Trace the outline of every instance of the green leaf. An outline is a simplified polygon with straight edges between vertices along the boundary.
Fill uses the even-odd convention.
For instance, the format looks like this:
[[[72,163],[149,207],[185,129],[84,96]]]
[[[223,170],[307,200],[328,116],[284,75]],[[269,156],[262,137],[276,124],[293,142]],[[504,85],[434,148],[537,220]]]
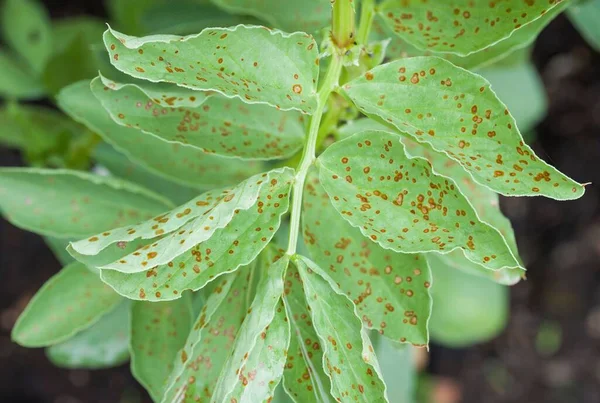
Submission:
[[[365,238],[359,230],[351,225],[339,215],[331,203],[327,194],[319,182],[317,174],[313,171],[308,177],[304,194],[303,217],[303,239],[314,261],[327,272],[345,294],[352,299],[365,326],[397,341],[423,345],[428,344],[427,323],[431,310],[431,300],[428,289],[432,281],[428,266],[422,255],[399,254],[382,248],[376,243]]]
[[[581,34],[588,42],[592,46],[597,50],[600,51],[600,26],[597,21],[600,21],[600,0],[588,0],[586,1],[580,1],[569,7],[567,11],[569,18]]]
[[[378,335],[373,335],[373,343],[387,391],[387,395],[391,397],[390,400],[393,403],[414,403],[417,382],[416,375],[417,370],[414,355],[415,349],[409,346],[399,345],[385,338]]]
[[[212,397],[212,401],[219,402],[259,402],[268,401],[273,397],[275,388],[280,382],[283,372],[290,340],[290,329],[286,317],[285,308],[281,300],[284,288],[283,275],[289,262],[287,255],[271,257],[267,260],[268,252],[262,260],[261,279],[256,291],[256,295],[252,303],[237,335],[233,350],[223,368]]]
[[[0,173],[0,209],[9,221],[20,228],[43,235],[65,238],[79,238],[108,229],[150,218],[170,207],[170,203],[161,197],[134,185],[117,179],[98,176],[78,171],[37,169],[29,168],[1,168]]]
[[[362,325],[351,300],[344,295],[321,268],[305,257],[299,256],[295,260],[303,285],[314,328],[319,337],[320,343],[324,356],[323,363],[324,369],[331,381],[331,394],[337,401],[348,400],[370,402],[382,402],[387,401],[385,394],[385,385],[382,381],[378,364],[374,351],[365,329]]]
[[[389,63],[376,68],[344,86],[344,93],[354,101],[361,111],[369,115],[374,115],[420,142],[431,145],[435,150],[444,152],[463,166],[477,181],[502,194],[516,196],[542,195],[560,200],[568,200],[580,197],[584,192],[584,187],[564,175],[537,157],[531,148],[524,143],[513,118],[504,105],[497,97],[486,80],[477,75],[456,67],[444,60],[434,57],[417,57]]]
[[[184,290],[198,290],[218,276],[235,270],[253,261],[273,237],[279,227],[281,216],[288,210],[288,197],[291,181],[288,173],[270,174],[268,181],[277,181],[276,185],[264,186],[254,204],[250,209],[239,209],[226,225],[210,234],[206,229],[206,224],[214,222],[209,218],[202,216],[186,225],[178,232],[157,242],[158,246],[143,250],[141,266],[127,267],[132,272],[124,272],[122,261],[128,261],[137,257],[135,252],[113,263],[102,266],[102,279],[113,287],[121,294],[132,299],[144,299],[153,301],[174,299],[179,297]],[[173,253],[164,247],[181,246],[179,240],[184,239],[187,246]],[[220,210],[216,208],[211,211],[216,221]],[[151,250],[155,250],[158,256],[149,259],[153,256]],[[144,261],[151,262],[151,266],[145,267]],[[166,253],[169,260],[161,259]],[[237,204],[231,204],[234,209]]]
[[[516,30],[536,20],[561,4],[563,0],[546,2],[517,0],[496,1],[480,0],[455,0],[443,2],[430,2],[426,4],[420,1],[387,0],[379,7],[380,14],[396,34],[419,49],[467,55],[485,48],[507,38]]]
[[[248,284],[251,267],[247,267],[234,273],[225,275],[211,283],[212,292],[207,294],[208,298],[196,320],[183,349],[178,353],[166,392],[163,398],[162,402],[209,400],[213,395],[218,378],[235,342],[237,334],[246,314],[249,289]]]
[[[262,165],[256,162],[227,159],[217,156],[207,154],[193,147],[176,144],[170,144],[161,139],[132,128],[123,127],[114,122],[92,93],[87,82],[81,82],[72,85],[62,90],[58,97],[59,106],[74,119],[84,124],[99,134],[110,144],[133,161],[143,166],[153,173],[182,185],[198,188],[207,188],[235,184],[253,174],[260,172]],[[193,195],[184,200],[189,200]]]
[[[0,75],[0,97],[28,100],[38,99],[43,97],[45,93],[45,89],[40,79],[33,74],[28,67],[22,65],[21,61],[0,48],[0,71],[3,71]]]
[[[452,180],[432,172],[430,164],[425,159],[408,157],[398,135],[379,131],[366,131],[352,136],[329,147],[319,158],[320,180],[335,208],[351,224],[360,229],[363,235],[378,243],[384,248],[406,253],[431,252],[447,253],[458,248],[462,249],[469,260],[493,270],[520,266],[499,232],[479,219],[476,213]]]
[[[196,147],[207,153],[225,156],[259,159],[285,158],[294,154],[303,146],[304,134],[303,116],[299,113],[282,112],[265,105],[248,105],[238,100],[215,96],[206,99],[204,103],[193,108],[160,106],[154,103],[138,85],[119,84],[101,77],[92,81],[90,89],[110,114],[114,121],[121,125],[136,128],[169,142],[179,143]]]
[[[74,261],[73,257],[68,253],[66,249],[68,245],[71,240],[66,239],[62,238],[48,237],[44,237],[44,241],[53,253],[59,262],[64,266],[68,265]]]
[[[134,376],[146,389],[155,401],[160,401],[165,390],[166,383],[173,368],[173,363],[179,350],[183,347],[190,329],[193,320],[192,315],[191,296],[188,294],[179,300],[160,303],[156,303],[133,301],[131,309],[131,371]]]
[[[68,339],[75,334],[97,322],[101,316],[115,307],[123,299],[98,279],[97,274],[93,273],[80,263],[73,263],[63,268],[60,272],[45,283],[32,299],[17,321],[12,331],[12,339],[19,344],[28,347],[40,347],[52,345]]]
[[[316,83],[318,75],[318,50],[313,38],[303,33],[285,34],[278,31],[267,30],[262,27],[241,25],[233,28],[218,28],[206,29],[199,34],[186,37],[160,35],[142,38],[131,37],[108,29],[104,35],[105,46],[109,51],[111,63],[118,69],[134,77],[155,82],[167,82],[200,91],[215,91],[229,97],[237,97],[248,103],[266,103],[283,110],[299,110],[310,115],[316,108]]]
[[[450,270],[441,258],[433,254],[428,254],[427,258],[430,264],[435,280],[432,292],[434,303],[434,307],[429,325],[432,340],[436,342],[452,348],[463,347],[490,340],[501,332],[507,323],[509,310],[508,288],[485,279],[467,274],[457,270]]]
[[[283,385],[288,395],[292,397],[294,402],[330,402],[331,383],[329,377],[325,374],[323,366],[323,350],[317,334],[313,325],[298,269],[294,264],[290,264],[286,272],[285,281],[284,301],[288,314],[291,330],[291,338],[287,361],[285,368]]]
[[[142,22],[142,15],[148,10],[160,4],[165,3],[165,0],[128,0],[125,2],[121,0],[107,0],[105,5],[111,21],[114,21],[118,28],[136,34],[143,34],[147,33]]]
[[[215,4],[232,13],[247,15],[251,15],[268,22],[270,27],[279,29],[289,32],[301,31],[303,32],[314,33],[330,25],[331,17],[331,2],[326,0],[307,0],[287,2],[276,0],[212,0]]]
[[[124,300],[114,309],[100,318],[96,323],[67,340],[46,349],[46,354],[51,362],[58,367],[73,369],[99,369],[116,367],[126,362],[129,358],[130,326],[130,303]]]
[[[106,27],[102,20],[87,16],[79,16],[77,17],[66,18],[53,21],[52,25],[53,49],[53,54],[58,54],[62,53],[69,47],[70,43],[80,37],[87,43],[89,47],[101,44],[102,42],[101,38]]]

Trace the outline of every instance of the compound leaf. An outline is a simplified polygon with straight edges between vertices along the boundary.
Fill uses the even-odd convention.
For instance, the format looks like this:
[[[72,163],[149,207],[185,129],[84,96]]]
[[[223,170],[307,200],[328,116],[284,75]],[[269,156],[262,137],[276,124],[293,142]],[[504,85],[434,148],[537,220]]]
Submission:
[[[364,113],[377,117],[420,142],[430,144],[436,151],[442,151],[461,164],[480,183],[499,193],[514,196],[525,196],[542,195],[560,200],[578,199],[584,192],[584,187],[564,175],[537,157],[531,148],[524,143],[513,118],[504,105],[490,88],[489,83],[480,76],[459,68],[442,59],[434,57],[415,57],[394,62],[375,68],[344,86],[344,91]]]
[[[104,34],[105,47],[109,50],[111,63],[118,69],[134,77],[155,82],[166,82],[201,91],[216,91],[228,97],[236,97],[247,103],[265,103],[283,110],[296,110],[310,114],[314,112],[316,105],[316,83],[318,75],[318,50],[313,37],[303,33],[285,34],[279,31],[268,30],[263,27],[240,25],[232,28],[211,28],[203,30],[200,34],[185,37],[161,35],[139,38],[128,36],[109,29]]]
[[[46,354],[51,362],[58,367],[73,369],[100,369],[118,366],[126,362],[129,358],[130,326],[130,303],[124,300],[114,309],[100,318],[97,322],[64,342],[52,346],[46,349]]]
[[[463,250],[468,259],[489,269],[496,270],[519,265],[500,233],[495,229],[480,220],[474,210],[452,180],[432,172],[430,163],[424,159],[407,157],[398,135],[381,131],[366,131],[354,135],[329,147],[319,158],[320,180],[335,208],[350,224],[359,228],[363,235],[378,243],[384,248],[407,253],[432,252],[447,253],[458,248]]]
[[[179,350],[183,347],[191,327],[192,315],[191,296],[187,293],[183,298],[173,301],[157,303],[134,301],[131,308],[131,370],[133,375],[146,389],[155,401],[161,401],[167,381],[173,368],[173,363]]]
[[[427,323],[431,309],[431,300],[429,289],[432,280],[425,258],[418,254],[402,254],[381,248],[377,243],[365,238],[359,230],[351,225],[339,215],[331,203],[327,194],[319,182],[316,172],[312,172],[307,179],[305,191],[303,211],[303,239],[314,261],[322,267],[348,297],[352,299],[365,326],[397,341],[423,345],[428,344]]]
[[[149,171],[180,184],[187,186],[204,188],[236,184],[251,175],[260,172],[262,165],[256,162],[229,159],[207,154],[196,148],[179,144],[170,144],[159,138],[144,133],[134,128],[123,127],[114,122],[91,92],[88,82],[80,82],[63,89],[58,96],[58,103],[62,110],[103,137],[107,142],[136,162],[149,169]]]
[[[250,105],[238,100],[217,96],[208,97],[204,103],[193,108],[161,106],[155,103],[138,85],[128,84],[119,84],[102,77],[93,80],[91,84],[92,92],[109,112],[114,121],[123,126],[136,128],[169,142],[175,142],[196,147],[207,153],[249,159],[268,159],[289,157],[302,147],[304,136],[303,116],[298,112],[282,112],[265,105]]]
[[[64,341],[99,320],[101,316],[111,310],[123,299],[100,280],[97,275],[78,262],[67,266],[45,283],[35,295],[17,321],[12,331],[12,339],[25,347],[43,347]]]
[[[534,1],[526,0],[502,0],[498,1],[480,0],[455,0],[440,2],[425,2],[418,0],[387,0],[380,7],[380,14],[392,30],[403,39],[420,49],[466,55],[479,51],[507,38],[516,30],[533,22],[569,0]]]

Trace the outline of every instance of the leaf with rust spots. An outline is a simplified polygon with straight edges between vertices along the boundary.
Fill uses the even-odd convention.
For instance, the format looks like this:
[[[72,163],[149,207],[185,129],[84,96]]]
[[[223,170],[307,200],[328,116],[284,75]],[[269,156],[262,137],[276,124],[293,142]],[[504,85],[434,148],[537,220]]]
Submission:
[[[331,395],[339,401],[344,400],[362,402],[387,402],[385,391],[385,385],[382,380],[378,362],[366,330],[362,325],[352,301],[340,290],[332,279],[317,265],[305,257],[299,256],[295,262],[299,271],[314,327],[319,339],[324,356],[322,364],[325,371],[331,381]]]
[[[364,237],[361,232],[341,217],[330,202],[329,197],[319,182],[317,173],[313,171],[309,176],[306,183],[303,210],[303,239],[314,261],[327,272],[345,294],[353,300],[359,315],[367,328],[376,330],[383,335],[396,341],[424,345],[428,344],[427,322],[431,312],[431,300],[429,288],[432,282],[430,271],[424,256],[417,254],[402,254],[381,248],[378,244]]]
[[[512,116],[490,87],[489,82],[480,76],[459,68],[444,60],[436,57],[416,57],[382,65],[344,86],[344,91],[365,114],[373,116],[405,133],[418,141],[446,154],[458,162],[480,183],[502,194],[512,196],[530,196],[541,195],[560,200],[576,199],[583,195],[584,187],[561,173],[537,157],[531,148],[525,144]]]
[[[297,110],[311,115],[316,107],[316,84],[319,70],[316,61],[318,57],[317,45],[312,37],[303,33],[286,34],[276,30],[268,30],[263,27],[239,25],[231,28],[208,28],[196,35],[184,37],[168,35],[158,35],[140,38],[128,36],[110,29],[105,32],[104,40],[112,64],[118,69],[133,77],[154,82],[165,82],[200,91],[215,91],[229,97],[236,97],[247,103],[264,103],[283,110]],[[268,57],[260,57],[264,48],[269,50]]]
[[[191,295],[187,294],[183,298],[173,301],[157,303],[134,301],[131,308],[131,370],[134,376],[146,389],[155,401],[161,400],[177,354],[184,345],[192,324],[192,316]]]
[[[105,314],[116,307],[123,299],[99,279],[97,274],[89,270],[81,263],[75,262],[65,267],[42,286],[19,317],[12,331],[11,337],[14,341],[23,346],[30,347],[42,347],[52,345],[66,340],[81,331],[91,326]]]
[[[296,402],[312,402],[325,403],[330,401],[330,395],[331,385],[329,377],[325,374],[323,366],[323,350],[318,336],[314,328],[298,270],[292,262],[286,271],[284,296],[283,300],[285,304],[291,329],[291,339],[284,374],[283,384],[286,392]]]
[[[94,324],[65,341],[54,345],[46,349],[46,355],[53,364],[61,368],[76,369],[100,369],[117,367],[128,361],[129,357],[130,333],[130,303],[124,299],[118,306],[103,316]]]
[[[91,90],[116,123],[122,126],[135,128],[173,144],[181,144],[199,149],[206,153],[248,159],[272,159],[289,157],[297,152],[302,146],[304,138],[304,118],[302,114],[292,111],[284,112],[265,105],[250,105],[238,100],[215,95],[210,97],[201,105],[194,107],[175,107],[157,104],[137,85],[116,83],[100,76],[91,82]]]
[[[509,38],[512,34],[542,18],[546,14],[569,3],[569,0],[543,1],[521,0],[458,0],[425,2],[418,0],[388,0],[380,7],[379,12],[384,21],[397,35],[419,49],[466,55],[479,51]]]
[[[422,158],[408,158],[398,135],[381,131],[366,131],[352,136],[329,147],[319,158],[320,180],[335,208],[350,224],[360,229],[363,235],[378,243],[384,248],[406,253],[436,252],[447,253],[458,248],[463,250],[468,259],[489,269],[496,270],[520,266],[501,235],[497,230],[480,220],[475,211],[453,181],[432,171],[429,162]]]
[[[177,353],[174,363],[174,368],[169,378],[162,402],[167,403],[175,401],[190,401],[209,402],[222,369],[229,356],[238,332],[246,313],[250,290],[248,285],[250,273],[254,268],[254,264],[231,274],[224,275],[209,285],[210,290],[205,294],[207,299],[194,323],[183,348]]]
[[[21,228],[42,235],[63,238],[79,238],[112,228],[148,219],[173,205],[169,201],[141,187],[118,179],[93,175],[85,172],[54,169],[20,168],[0,168],[0,209],[7,220]]]

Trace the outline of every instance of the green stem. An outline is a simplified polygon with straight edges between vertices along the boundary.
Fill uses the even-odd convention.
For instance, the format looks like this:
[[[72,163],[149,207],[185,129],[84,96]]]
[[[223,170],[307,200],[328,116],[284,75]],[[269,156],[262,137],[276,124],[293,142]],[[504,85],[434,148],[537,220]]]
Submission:
[[[288,245],[287,254],[291,256],[295,254],[298,240],[298,236],[300,228],[300,220],[302,205],[303,190],[307,174],[309,169],[316,159],[316,148],[318,135],[324,110],[330,95],[338,84],[342,66],[342,57],[336,51],[332,57],[325,79],[317,94],[317,107],[311,119],[309,129],[308,136],[303,155],[296,173],[292,193],[292,200],[289,241]]]
[[[355,14],[353,0],[333,0],[332,25],[332,38],[338,49],[342,49],[343,50],[353,45],[355,38]]]
[[[359,29],[356,40],[358,44],[363,45],[367,43],[369,35],[372,25],[375,12],[375,0],[362,0],[361,5],[361,12],[359,25]]]

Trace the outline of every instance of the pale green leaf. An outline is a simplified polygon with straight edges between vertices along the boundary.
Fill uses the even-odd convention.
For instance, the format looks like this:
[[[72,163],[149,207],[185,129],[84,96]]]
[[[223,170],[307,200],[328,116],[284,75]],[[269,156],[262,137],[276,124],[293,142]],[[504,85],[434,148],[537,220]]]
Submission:
[[[507,287],[490,281],[486,279],[470,275],[448,267],[441,258],[434,254],[428,254],[427,258],[430,264],[434,278],[434,284],[432,291],[434,306],[429,325],[432,340],[449,347],[457,348],[487,341],[496,336],[503,330],[508,320],[509,306],[509,291]]]
[[[0,50],[0,71],[3,71],[0,75],[0,97],[30,100],[42,98],[45,94],[45,90],[40,79],[33,74],[28,67],[25,66],[12,55],[1,49]]]
[[[160,401],[164,393],[167,381],[173,368],[173,363],[179,350],[183,347],[190,329],[193,320],[192,315],[191,296],[186,294],[183,298],[173,301],[157,303],[134,301],[131,308],[131,371],[134,376],[146,389],[155,401]]]
[[[314,38],[304,33],[286,34],[261,27],[241,25],[233,28],[209,28],[196,35],[186,37],[159,35],[142,38],[131,37],[108,29],[104,35],[105,46],[109,51],[111,63],[120,70],[134,77],[155,82],[166,82],[201,91],[216,91],[228,97],[237,97],[248,103],[266,103],[283,110],[298,110],[310,114],[314,112],[317,103],[316,90],[318,71],[318,51]]]
[[[387,249],[407,253],[430,252],[448,253],[457,248],[462,249],[469,260],[494,270],[520,266],[499,232],[480,220],[473,208],[452,180],[432,172],[430,163],[422,158],[408,158],[398,135],[381,131],[366,131],[354,135],[329,147],[319,158],[320,180],[335,208],[352,225],[359,228],[364,235]]]
[[[204,103],[193,108],[161,106],[157,104],[137,85],[119,84],[101,77],[93,80],[91,84],[92,92],[110,114],[114,121],[123,126],[136,128],[169,142],[180,143],[198,148],[207,153],[249,159],[263,159],[284,158],[293,155],[302,147],[304,136],[303,114],[293,112],[282,112],[265,105],[248,105],[239,100],[216,96],[209,97]]]
[[[262,165],[257,162],[229,159],[207,154],[193,147],[176,144],[170,144],[161,139],[132,128],[123,127],[114,122],[91,92],[88,82],[81,82],[72,85],[62,90],[58,97],[59,106],[74,119],[84,124],[103,137],[106,141],[135,162],[140,164],[151,172],[182,185],[198,188],[207,188],[235,184],[253,174],[260,172]],[[195,194],[185,199],[193,198]]]
[[[212,397],[212,402],[245,402],[250,403],[267,401],[273,397],[274,391],[282,376],[290,339],[290,329],[286,319],[286,312],[281,300],[284,288],[283,276],[289,262],[287,255],[271,257],[269,253],[265,253],[259,267],[261,275],[261,280],[256,290],[256,295],[250,307],[236,338],[232,351],[221,373]]]
[[[428,344],[427,323],[431,310],[431,301],[429,290],[432,280],[425,258],[418,254],[402,254],[381,248],[378,244],[365,238],[359,230],[351,225],[339,215],[331,203],[327,194],[319,182],[317,174],[313,171],[307,179],[304,196],[303,215],[303,239],[314,261],[325,270],[347,296],[352,299],[365,326],[397,341],[423,345]]]
[[[174,364],[174,369],[169,380],[169,384],[162,401],[166,403],[177,402],[209,402],[214,392],[218,378],[235,342],[237,334],[246,314],[249,290],[248,285],[250,272],[254,268],[250,266],[224,276],[211,283],[212,292],[207,294],[207,300],[196,320],[183,348],[178,354]]]
[[[71,240],[62,238],[48,237],[44,237],[45,242],[60,263],[65,266],[73,262],[73,257],[68,253],[66,249],[68,245]]]
[[[288,314],[291,330],[291,338],[287,361],[284,372],[283,385],[288,395],[292,397],[293,401],[298,403],[311,402],[326,403],[331,401],[330,397],[331,383],[329,377],[325,374],[323,366],[323,350],[317,334],[314,328],[298,270],[294,264],[290,264],[286,272],[285,281],[284,301]]]
[[[129,358],[130,326],[130,303],[124,300],[114,309],[100,318],[96,323],[67,340],[46,349],[46,354],[51,362],[58,367],[73,369],[99,369],[115,367],[124,364]]]
[[[12,339],[21,345],[28,347],[39,347],[48,346],[68,339],[72,336],[99,320],[101,316],[111,310],[123,299],[101,281],[97,275],[81,264],[76,262],[67,266],[45,283],[32,299],[17,321],[12,331]]]
[[[270,0],[212,0],[213,3],[232,13],[251,15],[268,22],[272,28],[277,28],[289,32],[301,31],[310,33],[314,33],[330,25],[332,11],[331,10],[331,1],[327,0],[312,0],[292,1]]]
[[[49,16],[41,2],[36,0],[5,0],[1,9],[2,25],[1,23],[3,37],[6,43],[25,60],[36,73],[41,73],[52,51],[52,35]]]
[[[600,51],[600,0],[587,0],[585,1],[580,1],[577,3],[572,5],[567,11],[569,18],[581,34],[588,42],[591,46]]]
[[[253,261],[272,238],[279,227],[281,218],[288,208],[288,197],[291,181],[285,174],[276,175],[270,174],[269,181],[278,181],[268,186],[264,186],[255,202],[249,209],[239,209],[227,224],[210,235],[204,224],[206,220],[210,225],[213,221],[206,217],[201,217],[185,225],[182,230],[158,241],[156,247],[142,248],[143,261],[140,265],[133,267],[134,272],[126,273],[122,272],[125,265],[120,263],[137,257],[135,252],[115,262],[101,267],[113,269],[102,271],[102,279],[113,287],[119,293],[132,299],[167,300],[178,298],[184,290],[198,290],[220,275],[233,271]],[[185,239],[186,247],[178,250],[169,261],[160,260],[162,255],[171,255],[171,249],[180,247],[179,239]],[[211,214],[217,219],[218,209],[212,209]],[[159,255],[153,258],[151,250],[155,251]],[[148,267],[144,267],[144,261],[151,262]]]
[[[584,187],[561,173],[537,157],[531,148],[524,143],[512,116],[490,87],[489,82],[477,75],[461,69],[442,59],[435,57],[416,57],[390,63],[376,68],[344,86],[344,93],[354,101],[361,111],[369,115],[374,115],[420,142],[430,144],[435,150],[444,152],[470,172],[475,180],[502,194],[516,196],[542,195],[560,200],[578,199],[584,192]]]
[[[569,0],[536,1],[524,0],[506,0],[500,1],[478,0],[460,0],[425,2],[417,0],[386,0],[379,9],[380,14],[396,34],[419,49],[467,55],[485,48],[507,38],[516,30],[538,19],[563,2],[568,3]]]
[[[415,398],[417,383],[417,372],[415,354],[416,349],[410,346],[402,345],[375,334],[372,338],[374,347],[386,386],[388,395],[391,403],[415,403]]]
[[[108,229],[150,218],[170,207],[170,203],[161,197],[134,185],[117,179],[99,176],[77,171],[24,168],[1,168],[0,173],[0,209],[7,219],[18,227],[43,235],[65,238],[79,238]]]
[[[295,262],[301,277],[313,324],[320,341],[320,345],[323,350],[323,360],[322,364],[331,381],[331,394],[338,402],[342,400],[368,402],[386,402],[385,391],[385,385],[381,379],[377,359],[365,329],[355,311],[354,305],[350,299],[344,295],[318,266],[306,258],[299,256]]]

